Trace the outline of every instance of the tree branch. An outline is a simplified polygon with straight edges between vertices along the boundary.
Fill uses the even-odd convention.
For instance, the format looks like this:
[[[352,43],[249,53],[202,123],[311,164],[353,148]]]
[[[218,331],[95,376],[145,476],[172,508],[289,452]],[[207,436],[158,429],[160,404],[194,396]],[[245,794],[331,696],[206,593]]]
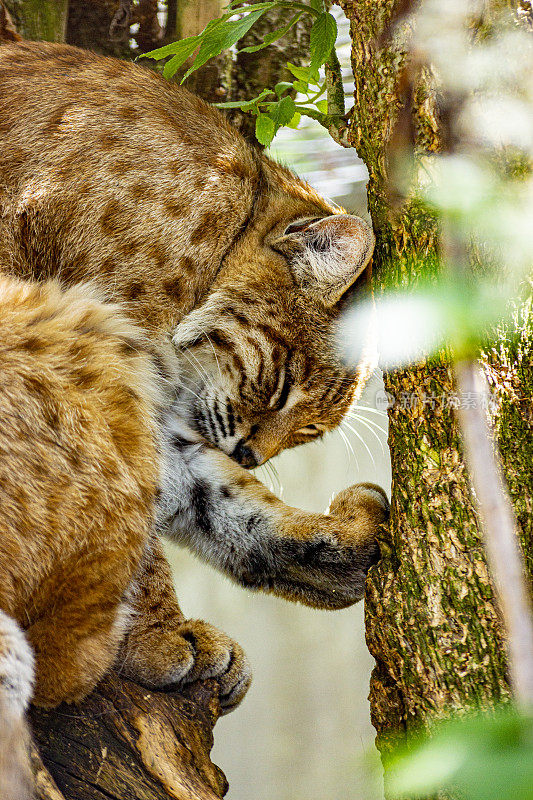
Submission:
[[[328,116],[342,118],[345,114],[345,107],[344,90],[341,67],[335,48],[333,47],[330,55],[325,65],[325,75],[327,90]]]
[[[227,782],[223,774],[208,758],[213,742],[212,729],[219,715],[218,690],[214,680],[193,684],[181,692],[153,692],[111,673],[84,702],[78,705],[63,705],[52,711],[32,708],[31,719],[35,741],[29,749],[38,800],[124,800],[129,797],[141,800],[216,800],[223,797],[227,790]]]

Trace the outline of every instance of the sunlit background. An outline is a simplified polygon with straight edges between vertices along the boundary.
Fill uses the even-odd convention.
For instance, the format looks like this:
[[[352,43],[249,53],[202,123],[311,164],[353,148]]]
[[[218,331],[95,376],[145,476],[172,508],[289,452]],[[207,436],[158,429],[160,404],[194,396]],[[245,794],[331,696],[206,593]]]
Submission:
[[[230,785],[228,800],[380,800],[382,793],[368,765],[374,737],[367,698],[372,661],[364,642],[363,604],[339,612],[318,611],[243,590],[177,547],[168,547],[182,609],[188,616],[205,618],[242,643],[254,668],[254,683],[240,709],[216,723],[213,759],[226,772]],[[390,464],[387,447],[387,418],[375,397],[384,385],[376,372],[342,431],[333,433],[323,440],[282,454],[272,461],[278,476],[263,466],[255,474],[287,503],[311,511],[324,512],[333,494],[353,483],[370,480],[390,491]],[[270,154],[295,170],[323,194],[355,213],[365,214],[366,169],[353,152],[336,145],[318,123],[308,119],[299,130],[282,129],[270,149]],[[339,14],[340,50],[348,98],[352,93],[347,23]]]

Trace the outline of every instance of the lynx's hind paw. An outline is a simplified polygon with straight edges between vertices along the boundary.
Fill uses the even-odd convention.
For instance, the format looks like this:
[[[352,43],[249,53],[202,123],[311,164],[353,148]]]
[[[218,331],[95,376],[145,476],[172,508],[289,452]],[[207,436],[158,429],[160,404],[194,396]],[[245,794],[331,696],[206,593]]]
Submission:
[[[208,678],[214,678],[218,681],[220,688],[220,703],[223,714],[229,713],[242,701],[251,683],[252,676],[250,666],[246,656],[240,645],[234,641],[224,633],[209,624],[199,620],[187,620],[180,628],[180,635],[188,641],[194,653],[194,664],[183,680],[183,683],[189,683],[193,681]]]
[[[220,689],[219,697],[222,714],[229,713],[241,702],[251,683],[251,670],[247,659],[240,645],[218,629],[200,620],[187,620],[178,625],[157,630],[143,636],[142,648],[137,644],[134,656],[131,651],[121,665],[121,673],[153,689],[177,689],[195,681],[211,678],[217,679]]]

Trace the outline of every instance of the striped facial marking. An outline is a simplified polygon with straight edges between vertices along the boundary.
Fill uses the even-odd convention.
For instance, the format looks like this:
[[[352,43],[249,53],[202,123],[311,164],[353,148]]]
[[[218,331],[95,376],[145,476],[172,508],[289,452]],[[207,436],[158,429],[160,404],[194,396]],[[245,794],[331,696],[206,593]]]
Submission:
[[[178,327],[174,340],[181,366],[182,375],[175,410],[190,425],[214,445],[248,468],[260,465],[282,450],[317,439],[340,423],[349,406],[354,391],[354,376],[341,367],[333,351],[330,321],[323,317],[313,328],[311,320],[296,314],[294,308],[257,301],[252,307],[235,302],[216,309],[215,315],[209,308],[195,323],[193,336]]]

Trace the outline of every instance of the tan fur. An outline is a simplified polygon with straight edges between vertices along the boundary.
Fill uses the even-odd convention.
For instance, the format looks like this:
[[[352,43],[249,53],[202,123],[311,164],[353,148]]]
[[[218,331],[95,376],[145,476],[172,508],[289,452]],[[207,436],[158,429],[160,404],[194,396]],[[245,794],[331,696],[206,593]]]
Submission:
[[[55,283],[34,285],[5,279],[0,282],[0,372],[4,384],[0,395],[0,416],[2,420],[0,474],[0,564],[4,567],[0,584],[0,607],[24,627],[36,653],[36,700],[43,705],[82,698],[113,661],[123,632],[115,630],[116,609],[139,565],[153,516],[153,499],[158,479],[154,422],[156,395],[154,375],[142,335],[111,306],[104,306],[81,287],[62,292]],[[82,659],[79,642],[85,642]]]
[[[363,272],[372,254],[373,233],[362,220],[342,214],[286,170],[246,144],[215,109],[142,68],[61,45],[25,43],[0,46],[0,262],[4,276],[0,283],[0,608],[17,627],[5,637],[6,669],[23,656],[26,636],[36,658],[34,701],[47,706],[82,698],[114,662],[126,675],[156,687],[212,675],[220,680],[223,710],[229,711],[243,698],[251,678],[242,648],[206,623],[183,618],[153,525],[156,500],[158,527],[245,585],[330,609],[361,598],[365,572],[376,557],[375,532],[388,510],[380,488],[363,485],[340,494],[327,517],[287,507],[241,467],[263,462],[284,448],[308,441],[337,425],[364,382],[370,362],[350,372],[339,361],[332,342],[339,299]]]

